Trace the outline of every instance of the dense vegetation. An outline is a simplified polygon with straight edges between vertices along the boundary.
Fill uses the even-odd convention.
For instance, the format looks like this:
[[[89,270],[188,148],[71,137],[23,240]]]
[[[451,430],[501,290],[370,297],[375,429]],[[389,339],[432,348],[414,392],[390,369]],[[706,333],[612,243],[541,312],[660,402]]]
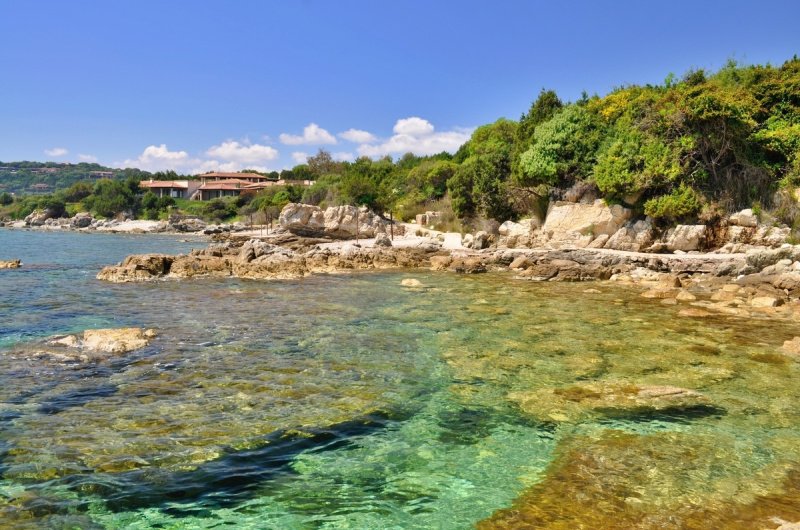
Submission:
[[[585,95],[575,102],[565,103],[552,91],[542,90],[527,112],[516,121],[503,118],[475,130],[470,139],[453,155],[446,153],[424,157],[407,154],[394,161],[391,157],[374,160],[364,157],[351,162],[336,161],[324,150],[301,164],[272,177],[315,180],[313,187],[273,187],[257,195],[200,203],[159,199],[151,194],[140,195],[136,182],[142,174],[90,184],[76,183],[50,197],[23,198],[4,208],[15,218],[48,200],[79,206],[106,217],[124,211],[150,218],[162,217],[169,211],[179,211],[220,220],[257,213],[272,218],[290,200],[322,205],[360,204],[407,219],[427,209],[438,209],[455,225],[459,219],[473,224],[482,219],[502,220],[543,213],[548,202],[575,185],[592,191],[609,202],[621,202],[663,224],[696,219],[711,221],[728,211],[752,206],[758,211],[772,209],[780,221],[794,223],[794,187],[800,184],[800,60],[796,57],[780,66],[740,66],[732,62],[714,74],[694,69],[679,79],[670,74],[661,85],[619,87],[603,97]],[[153,178],[179,179],[173,172]],[[0,208],[10,199],[0,194]]]
[[[325,151],[309,160],[307,168],[318,183],[302,195],[305,202],[329,204],[351,202],[366,204],[380,211],[393,210],[403,218],[423,209],[450,207],[458,218],[473,220],[488,218],[500,220],[541,213],[549,200],[560,197],[566,189],[577,185],[592,190],[609,202],[621,202],[663,223],[699,219],[711,221],[727,212],[747,207],[784,209],[800,179],[800,61],[796,57],[780,66],[739,66],[731,62],[713,75],[697,69],[678,79],[670,74],[660,86],[623,86],[602,97],[584,95],[579,101],[564,104],[553,91],[543,90],[519,121],[504,119],[479,127],[454,156],[443,153],[432,157],[403,156],[395,162],[388,158],[375,161],[363,158],[352,163],[334,162]]]
[[[0,162],[0,191],[12,194],[24,194],[36,191],[31,187],[38,184],[44,184],[48,186],[48,191],[56,191],[65,189],[80,181],[98,180],[98,172],[113,174],[112,178],[123,180],[129,178],[149,178],[150,173],[136,169],[116,169],[105,167],[95,163],[80,163],[76,164],[47,162],[47,163],[23,161],[19,162]]]

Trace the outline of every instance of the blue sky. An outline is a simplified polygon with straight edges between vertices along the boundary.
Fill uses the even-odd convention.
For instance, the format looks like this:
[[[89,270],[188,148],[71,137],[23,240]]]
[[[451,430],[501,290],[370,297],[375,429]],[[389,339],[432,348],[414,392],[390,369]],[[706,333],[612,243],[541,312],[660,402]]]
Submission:
[[[575,100],[583,90],[600,94],[625,83],[660,83],[669,72],[680,74],[697,67],[717,69],[729,58],[748,63],[781,63],[800,51],[800,1],[543,2],[525,1],[291,1],[0,0],[0,160],[96,161],[108,165],[185,171],[285,168],[324,147],[340,158],[454,151],[474,127],[502,117],[517,119],[543,87],[555,89],[564,100]]]

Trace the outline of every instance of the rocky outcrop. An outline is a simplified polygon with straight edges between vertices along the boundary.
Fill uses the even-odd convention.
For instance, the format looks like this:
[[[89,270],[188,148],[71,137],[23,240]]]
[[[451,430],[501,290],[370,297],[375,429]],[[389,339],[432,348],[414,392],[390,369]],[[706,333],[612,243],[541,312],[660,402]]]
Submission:
[[[105,267],[97,274],[97,279],[117,283],[121,283],[143,281],[151,280],[168,274],[175,259],[173,256],[161,254],[145,254],[143,255],[131,255],[127,257],[118,265]]]
[[[382,218],[364,207],[345,206],[331,207],[324,210],[316,206],[297,203],[290,203],[285,206],[279,215],[279,223],[282,228],[296,234],[308,237],[326,237],[338,239],[372,238],[389,232],[390,222]],[[395,225],[394,231],[397,236],[402,234],[402,225]]]
[[[48,208],[44,209],[39,209],[35,210],[30,214],[24,218],[25,224],[29,226],[40,226],[44,225],[46,221],[50,219],[55,217],[55,212]]]
[[[257,279],[293,279],[316,273],[333,273],[352,270],[429,267],[430,258],[440,247],[435,245],[406,248],[396,248],[379,246],[364,248],[353,245],[338,249],[323,249],[316,247],[309,250],[296,251],[253,238],[238,246],[234,244],[213,245],[206,249],[194,251],[187,255],[169,256],[154,254],[129,256],[120,265],[104,267],[96,277],[101,280],[119,283],[156,280],[163,278],[188,278],[206,276]]]
[[[0,260],[0,269],[11,269],[20,268],[21,266],[21,260],[17,259],[13,260],[10,260],[6,261]]]
[[[679,225],[668,231],[666,237],[666,248],[671,251],[694,251],[699,250],[705,246],[705,241],[707,228],[706,225]]]
[[[591,204],[586,204],[563,202],[556,202],[549,210],[542,229],[548,235],[551,240],[570,239],[576,234],[583,236],[591,236],[590,240],[599,235],[604,234],[610,236],[617,232],[631,217],[632,211],[619,205],[607,205],[600,199]]]
[[[70,219],[70,227],[77,229],[81,229],[89,227],[94,219],[92,218],[91,214],[84,212],[76,214],[73,218]]]

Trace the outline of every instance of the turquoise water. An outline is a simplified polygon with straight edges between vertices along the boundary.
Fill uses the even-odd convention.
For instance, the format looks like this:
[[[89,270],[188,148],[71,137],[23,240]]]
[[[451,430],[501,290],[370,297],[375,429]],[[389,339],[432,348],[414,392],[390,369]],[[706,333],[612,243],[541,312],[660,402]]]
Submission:
[[[670,527],[652,523],[665,513],[694,515],[700,507],[719,513],[794,492],[794,472],[800,469],[799,365],[776,354],[782,341],[800,333],[794,322],[715,317],[698,320],[677,318],[678,311],[613,285],[561,284],[520,282],[502,274],[471,277],[421,271],[365,273],[270,282],[209,279],[114,285],[93,279],[99,268],[131,253],[184,251],[202,244],[167,237],[0,231],[0,259],[22,258],[24,268],[0,272],[0,520],[10,527],[100,528],[471,528],[477,523],[514,528],[520,521],[492,515],[510,505],[542,511],[540,527],[610,527],[607,521],[642,513],[630,527]],[[43,337],[91,328],[138,326],[158,329],[158,339],[140,351],[91,363],[61,363],[33,354]],[[704,397],[702,403],[663,409],[594,403],[588,390],[622,385],[670,385],[693,389]],[[770,499],[773,516],[793,516],[791,505]],[[418,278],[425,287],[411,290],[399,284],[406,277]]]

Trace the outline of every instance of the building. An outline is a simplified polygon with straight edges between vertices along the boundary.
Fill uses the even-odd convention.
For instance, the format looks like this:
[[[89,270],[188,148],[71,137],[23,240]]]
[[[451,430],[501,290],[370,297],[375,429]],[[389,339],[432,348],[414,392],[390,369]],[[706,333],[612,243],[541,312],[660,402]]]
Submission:
[[[38,183],[30,186],[30,190],[34,193],[46,193],[50,191],[51,187],[49,184],[43,183]]]
[[[90,178],[113,178],[114,176],[114,172],[112,171],[92,171],[88,174]]]
[[[159,197],[169,197],[178,199],[191,198],[197,191],[200,186],[200,182],[195,180],[159,181],[150,180],[140,182],[140,186],[145,192],[150,191]]]
[[[251,183],[258,183],[272,180],[268,177],[255,173],[241,173],[219,172],[210,172],[199,176],[199,177],[203,185],[209,182],[229,180],[245,181]]]
[[[289,185],[300,186],[311,186],[314,181],[295,181],[273,180],[268,177],[253,173],[231,173],[213,172],[201,175],[195,180],[156,181],[152,180],[140,182],[140,187],[145,191],[151,191],[159,197],[185,198],[185,199],[206,201],[226,197],[236,197],[244,193],[257,193],[268,187]]]

